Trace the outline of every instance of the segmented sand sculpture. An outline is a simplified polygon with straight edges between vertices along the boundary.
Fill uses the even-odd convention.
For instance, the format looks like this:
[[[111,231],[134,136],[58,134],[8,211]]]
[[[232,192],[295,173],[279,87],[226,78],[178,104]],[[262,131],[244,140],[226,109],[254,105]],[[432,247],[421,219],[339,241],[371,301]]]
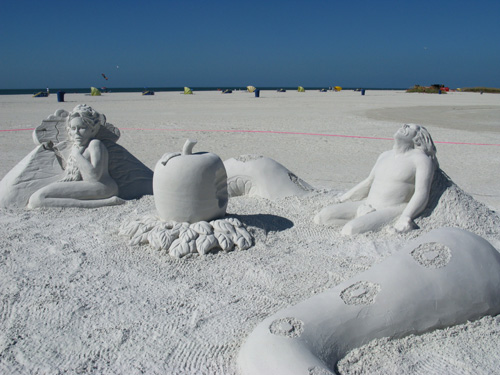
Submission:
[[[252,246],[253,238],[237,218],[225,218],[228,200],[227,181],[227,174],[223,163],[217,155],[208,152],[192,153],[196,141],[187,140],[181,153],[166,153],[156,164],[153,181],[154,199],[158,215],[150,215],[131,221],[124,222],[121,227],[119,233],[129,237],[131,244],[149,244],[152,248],[165,252],[174,257],[180,258],[193,253],[206,254],[215,249],[230,251],[236,248],[243,250]]]
[[[420,237],[395,254],[370,269],[335,287],[289,308],[280,311],[266,319],[255,328],[241,348],[238,358],[238,363],[241,373],[247,375],[286,374],[293,375],[334,374],[336,363],[351,350],[377,338],[387,337],[398,338],[412,334],[419,334],[441,328],[500,313],[500,254],[484,239],[467,231],[455,228],[440,228]]]
[[[224,162],[228,177],[228,191],[230,197],[242,196],[246,195],[251,196],[256,196],[272,200],[283,198],[289,196],[304,196],[312,192],[314,188],[278,162],[270,158],[259,155],[241,155],[237,157],[229,159]]]

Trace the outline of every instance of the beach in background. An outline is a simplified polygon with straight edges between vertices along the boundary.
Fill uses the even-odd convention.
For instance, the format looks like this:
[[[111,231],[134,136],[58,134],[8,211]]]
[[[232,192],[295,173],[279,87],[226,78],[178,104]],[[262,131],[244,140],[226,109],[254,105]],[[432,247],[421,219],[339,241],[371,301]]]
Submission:
[[[500,178],[500,95],[451,92],[445,95],[411,94],[396,90],[321,92],[309,89],[305,92],[262,90],[259,98],[244,91],[224,95],[217,91],[200,91],[188,96],[175,92],[158,92],[153,96],[143,96],[139,93],[106,93],[98,97],[68,92],[63,103],[53,94],[46,98],[34,98],[30,95],[0,95],[0,178],[4,176],[34,148],[31,131],[60,107],[69,111],[78,104],[89,104],[122,132],[118,142],[151,169],[164,153],[180,151],[187,137],[199,141],[194,150],[216,152],[223,160],[245,154],[257,154],[273,158],[317,189],[305,198],[292,197],[271,201],[262,198],[242,197],[229,199],[228,214],[241,220],[256,240],[249,250],[190,256],[179,260],[145,246],[130,245],[117,231],[122,222],[156,212],[152,195],[119,206],[96,209],[0,209],[0,234],[4,240],[0,248],[0,373],[199,374],[237,374],[236,357],[241,344],[258,323],[275,312],[335,286],[393,254],[412,239],[437,227],[455,226],[480,234],[500,250]],[[418,230],[395,236],[384,231],[351,237],[341,237],[339,228],[318,227],[311,220],[321,208],[334,202],[335,196],[366,178],[379,154],[393,147],[392,135],[407,121],[426,126],[435,141],[440,167],[458,186],[443,196],[433,215],[420,219]],[[350,353],[339,367],[341,373],[383,374],[491,374],[500,368],[500,318],[486,317],[478,321],[422,335],[395,340],[379,340]]]

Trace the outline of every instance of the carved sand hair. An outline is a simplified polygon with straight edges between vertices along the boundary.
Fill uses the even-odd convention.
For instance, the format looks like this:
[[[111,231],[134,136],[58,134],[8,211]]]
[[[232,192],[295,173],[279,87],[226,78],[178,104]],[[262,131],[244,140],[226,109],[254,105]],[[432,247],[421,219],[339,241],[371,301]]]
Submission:
[[[100,126],[104,126],[106,121],[105,116],[101,114],[96,111],[91,107],[85,104],[80,104],[75,107],[72,112],[70,112],[67,119],[66,126],[69,127],[72,119],[80,117],[84,123],[88,125],[92,129],[93,133],[97,134]]]
[[[439,165],[436,155],[437,151],[431,136],[427,129],[420,125],[415,124],[418,128],[417,134],[413,139],[414,145],[416,149],[421,149],[428,156],[429,156],[435,165],[438,169]]]

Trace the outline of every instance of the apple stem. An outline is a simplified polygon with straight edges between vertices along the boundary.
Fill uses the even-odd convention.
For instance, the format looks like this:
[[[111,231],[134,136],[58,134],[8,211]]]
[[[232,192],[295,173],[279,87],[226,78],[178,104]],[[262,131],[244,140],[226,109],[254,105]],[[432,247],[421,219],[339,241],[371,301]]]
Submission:
[[[187,139],[183,147],[182,151],[182,155],[191,155],[192,153],[193,148],[197,142],[196,140]]]

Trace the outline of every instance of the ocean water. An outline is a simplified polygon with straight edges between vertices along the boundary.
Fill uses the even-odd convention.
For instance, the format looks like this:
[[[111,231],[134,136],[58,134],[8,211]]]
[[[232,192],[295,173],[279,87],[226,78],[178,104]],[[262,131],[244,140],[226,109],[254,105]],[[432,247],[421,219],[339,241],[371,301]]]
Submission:
[[[117,88],[107,87],[105,91],[104,88],[99,88],[102,92],[141,92],[145,90],[151,90],[157,92],[183,92],[185,87],[143,87]],[[32,89],[0,89],[0,95],[24,95],[28,94],[32,95],[41,91],[45,92],[47,88],[34,88]],[[54,94],[60,91],[67,93],[90,93],[90,87],[85,88],[49,88],[50,92]],[[234,90],[246,90],[246,87],[232,87],[189,87],[194,91],[212,91],[229,89]],[[298,85],[291,87],[257,87],[261,90],[276,90],[281,88],[292,91],[297,90]],[[406,90],[406,88],[371,88],[363,87],[367,90]],[[304,86],[305,90],[314,90],[327,89],[330,87],[308,87]],[[343,88],[343,90],[355,90],[360,88]]]

